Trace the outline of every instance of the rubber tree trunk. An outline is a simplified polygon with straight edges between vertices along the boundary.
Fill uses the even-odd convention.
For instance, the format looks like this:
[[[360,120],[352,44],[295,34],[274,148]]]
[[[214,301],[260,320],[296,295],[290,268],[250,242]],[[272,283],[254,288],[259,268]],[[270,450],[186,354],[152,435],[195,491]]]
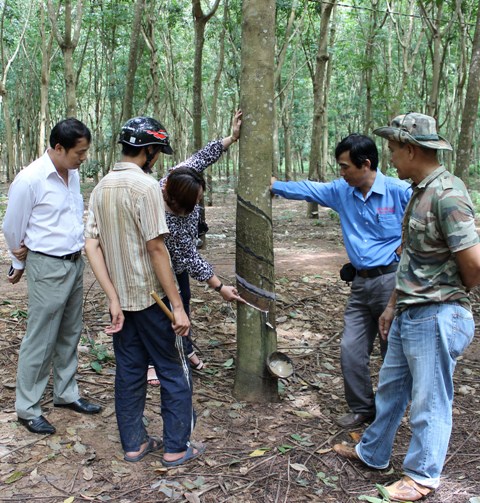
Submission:
[[[72,15],[72,4],[71,0],[65,0],[63,4],[60,1],[55,8],[53,0],[48,0],[47,5],[53,32],[64,57],[64,73],[66,101],[66,113],[67,117],[75,117],[77,108],[76,89],[76,74],[74,66],[73,55],[79,41],[81,31],[81,27],[83,7],[83,0],[78,0],[75,11],[75,16]],[[64,12],[64,32],[61,34],[58,16],[61,5]]]
[[[139,49],[142,38],[140,35],[141,29],[142,18],[145,7],[145,0],[136,0],[134,11],[134,16],[131,29],[129,54],[128,61],[125,90],[122,109],[122,123],[137,114],[133,112],[133,102],[135,83],[135,77],[137,70]]]
[[[321,16],[316,59],[316,66],[313,83],[313,111],[311,143],[309,161],[309,179],[324,182],[325,167],[320,164],[321,159],[322,135],[323,125],[326,120],[326,111],[325,107],[326,99],[326,86],[327,66],[329,61],[328,46],[328,31],[332,11],[336,3],[336,0],[327,4],[323,4],[321,10]],[[307,216],[310,218],[318,218],[318,203],[308,203],[307,208]]]
[[[45,13],[43,6],[41,6],[38,13],[40,22],[39,26],[41,35],[41,64],[40,87],[39,131],[39,136],[37,150],[37,156],[40,157],[45,151],[47,141],[46,138],[47,125],[48,107],[48,94],[50,79],[50,63],[52,52],[53,38],[53,34],[51,33],[47,36],[46,32]]]
[[[195,49],[194,64],[193,87],[193,124],[194,146],[195,151],[199,150],[203,147],[202,130],[202,69],[203,51],[205,39],[205,28],[208,21],[215,13],[219,4],[219,0],[215,0],[215,2],[209,13],[204,14],[200,0],[192,0],[192,11],[195,24]],[[201,207],[200,216],[200,222],[205,222],[204,196],[199,203]],[[202,241],[204,247],[206,240],[206,235],[199,232],[199,237]]]
[[[274,90],[275,0],[243,0],[241,84],[241,107],[243,115],[237,200],[237,227],[236,258],[237,288],[245,299],[267,311],[267,315],[244,304],[238,303],[237,330],[237,352],[234,396],[241,400],[260,402],[278,401],[277,379],[270,375],[266,366],[267,355],[276,350],[274,272],[273,241],[269,185],[273,166]]]
[[[471,158],[476,120],[477,119],[480,91],[479,83],[480,77],[480,7],[477,14],[475,33],[472,48],[472,55],[470,65],[464,110],[463,111],[461,128],[459,136],[457,152],[455,174],[461,178],[466,184],[468,180],[468,169],[471,162]]]

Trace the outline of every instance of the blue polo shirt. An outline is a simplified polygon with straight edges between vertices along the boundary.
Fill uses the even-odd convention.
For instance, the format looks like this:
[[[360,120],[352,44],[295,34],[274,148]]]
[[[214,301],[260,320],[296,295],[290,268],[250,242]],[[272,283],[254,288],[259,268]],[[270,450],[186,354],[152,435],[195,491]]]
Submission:
[[[272,192],[287,199],[300,200],[317,203],[322,206],[330,208],[339,214],[344,242],[349,259],[356,269],[367,269],[388,265],[399,260],[395,251],[401,243],[402,218],[407,204],[411,195],[410,185],[396,178],[388,177],[377,171],[375,180],[365,199],[359,189],[348,185],[343,178],[327,183],[309,181],[295,182],[274,182]]]

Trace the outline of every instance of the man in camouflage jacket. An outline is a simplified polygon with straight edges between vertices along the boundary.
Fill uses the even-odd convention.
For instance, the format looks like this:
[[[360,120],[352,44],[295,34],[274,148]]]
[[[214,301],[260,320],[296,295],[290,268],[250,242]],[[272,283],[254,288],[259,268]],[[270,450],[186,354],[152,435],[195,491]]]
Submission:
[[[387,139],[393,166],[398,170],[399,179],[412,179],[413,194],[405,212],[402,231],[402,252],[397,273],[395,290],[380,320],[381,337],[388,338],[388,351],[380,374],[376,402],[376,417],[355,448],[338,443],[333,449],[343,457],[359,460],[371,468],[385,469],[389,464],[395,436],[409,402],[412,437],[403,464],[404,477],[386,488],[391,498],[397,501],[415,501],[421,499],[439,486],[441,473],[446,455],[452,426],[453,376],[456,360],[470,344],[474,334],[474,324],[468,293],[470,288],[480,284],[480,245],[475,225],[473,205],[462,180],[448,172],[439,162],[437,154],[439,150],[453,150],[449,142],[437,134],[435,119],[415,112],[395,117],[390,126],[377,129],[374,133]]]

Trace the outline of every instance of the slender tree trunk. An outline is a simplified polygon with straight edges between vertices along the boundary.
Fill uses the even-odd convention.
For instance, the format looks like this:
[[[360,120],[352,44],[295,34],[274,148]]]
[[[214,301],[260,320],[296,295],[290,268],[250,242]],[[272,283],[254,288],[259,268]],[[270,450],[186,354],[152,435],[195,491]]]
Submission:
[[[156,7],[156,1],[150,0],[146,5],[145,13],[146,21],[146,25],[142,32],[145,42],[150,53],[150,74],[152,79],[151,94],[151,99],[153,103],[153,116],[158,120],[164,121],[161,113],[162,105],[162,98],[160,89],[161,79],[161,70],[159,56],[159,51],[157,45],[157,39],[155,31],[156,23],[159,17],[160,10]],[[159,180],[163,174],[163,167],[161,162],[157,162],[155,166],[156,175]]]
[[[10,99],[7,90],[7,77],[13,63],[17,56],[25,35],[25,31],[27,27],[32,6],[28,10],[24,26],[15,48],[9,58],[7,55],[8,49],[4,34],[4,27],[7,10],[7,1],[3,1],[0,23],[0,62],[1,66],[0,93],[1,101],[3,108],[5,135],[7,146],[7,158],[6,179],[8,183],[14,178],[16,171],[16,160],[14,152],[14,145],[12,121],[10,113]]]
[[[293,180],[292,169],[292,158],[291,139],[291,135],[290,118],[288,113],[285,117],[285,121],[283,126],[284,132],[284,139],[285,161],[285,180]]]
[[[46,147],[47,112],[48,108],[48,93],[50,77],[50,61],[52,49],[53,35],[51,32],[47,37],[45,23],[45,11],[42,5],[39,9],[40,21],[41,53],[42,54],[40,84],[40,99],[39,122],[38,156],[42,155]]]
[[[205,25],[203,18],[195,21],[195,48],[194,69],[193,92],[193,125],[194,147],[195,151],[197,151],[203,147],[202,126],[202,65],[203,55],[204,39]]]
[[[456,163],[455,174],[467,183],[468,177],[468,169],[470,165],[475,127],[478,110],[480,91],[480,9],[478,7],[475,32],[472,49],[472,55],[470,65],[466,95],[464,108],[456,155]]]
[[[320,158],[321,174],[321,179],[326,181],[326,174],[329,156],[329,143],[328,120],[328,99],[333,68],[332,58],[331,56],[328,62],[325,80],[323,101],[324,99],[323,110],[323,117],[321,125],[321,154]],[[336,24],[334,18],[331,24],[329,45],[332,47],[334,46],[336,30],[335,29]],[[335,9],[332,13],[335,14]]]
[[[449,45],[450,33],[452,27],[457,20],[455,9],[451,14],[448,21],[444,26],[443,13],[445,2],[440,1],[432,2],[428,2],[424,0],[418,0],[418,4],[422,13],[425,24],[429,27],[431,34],[431,48],[430,48],[432,64],[432,70],[430,91],[427,99],[426,114],[438,118],[439,108],[440,87],[442,76],[442,71],[445,59],[445,54]],[[427,11],[427,3],[431,10]]]
[[[385,14],[383,19],[379,25],[378,16],[379,16],[378,7],[379,0],[372,0],[371,4],[370,19],[368,25],[368,33],[365,48],[365,89],[366,93],[365,100],[365,119],[363,128],[364,134],[369,134],[372,129],[372,104],[373,98],[372,94],[373,82],[373,73],[374,71],[376,58],[375,53],[375,41],[380,29],[388,16]],[[335,22],[331,24],[335,27]]]
[[[201,122],[202,116],[202,66],[205,28],[206,24],[215,13],[218,7],[220,0],[215,0],[215,3],[208,14],[204,14],[202,9],[200,0],[192,0],[192,8],[195,24],[195,47],[194,66],[193,89],[193,120],[194,142],[194,149],[197,151],[203,147]]]
[[[242,138],[240,145],[240,163],[237,202],[237,231],[236,260],[237,286],[242,296],[250,302],[268,311],[266,315],[244,304],[238,303],[237,334],[237,352],[234,394],[239,400],[266,402],[278,400],[277,380],[270,375],[266,366],[267,356],[276,349],[275,312],[273,239],[271,211],[271,199],[268,189],[270,181],[273,158],[272,134],[274,125],[273,110],[274,88],[275,0],[243,0],[242,36],[241,107],[243,111]]]
[[[398,24],[399,22],[394,15],[391,19],[396,32],[399,45],[401,49],[402,67],[401,76],[396,87],[393,100],[390,105],[390,108],[388,112],[390,117],[394,117],[402,112],[401,108],[405,92],[410,78],[413,73],[413,69],[424,37],[425,29],[423,25],[419,34],[415,29],[414,18],[415,7],[414,3],[410,3],[408,22],[409,24],[407,29],[401,29]],[[413,36],[415,32],[417,39],[416,44],[413,44]],[[403,37],[399,33],[406,33]]]
[[[75,76],[73,61],[73,47],[69,47],[64,49],[63,54],[64,54],[65,74],[66,96],[66,113],[68,117],[75,117],[77,108]]]
[[[218,116],[218,98],[225,57],[225,40],[226,26],[228,18],[228,10],[229,4],[228,0],[224,0],[224,5],[222,29],[219,36],[218,47],[218,63],[213,83],[212,102],[208,122],[208,126],[209,138],[214,138],[218,137],[219,133],[217,125]],[[205,196],[207,206],[212,206],[213,202],[213,183],[212,174],[213,166],[206,169],[206,176],[207,188]],[[219,167],[219,176],[220,174],[220,164],[216,163]]]
[[[2,98],[3,112],[5,124],[4,123],[5,131],[5,135],[7,146],[7,162],[6,179],[8,183],[13,180],[16,172],[14,159],[15,161],[13,138],[12,126],[11,122],[10,113],[9,101],[8,96],[2,85],[0,85],[0,95]]]
[[[136,0],[135,6],[134,17],[131,30],[129,55],[125,89],[122,111],[122,121],[125,121],[132,117],[132,115],[138,115],[133,113],[133,100],[135,79],[138,63],[139,46],[142,38],[138,35],[141,33],[141,23],[145,5],[145,0]]]
[[[193,89],[193,123],[194,145],[195,152],[203,148],[202,127],[202,66],[205,29],[206,24],[216,11],[220,0],[216,0],[211,10],[208,14],[204,14],[201,5],[201,0],[192,0],[192,11],[195,23],[195,47],[194,66]],[[200,204],[201,208],[200,215],[200,221],[205,223],[205,202],[203,196]],[[206,245],[205,233],[198,236],[202,241],[202,246]]]
[[[77,1],[75,25],[76,26],[72,27],[72,4],[71,0],[62,0],[58,5],[57,10],[54,9],[53,0],[48,0],[47,4],[50,21],[52,25],[52,30],[64,56],[64,77],[66,89],[66,113],[68,117],[75,117],[77,108],[76,89],[76,79],[73,61],[73,54],[78,44],[80,35],[82,16],[83,4],[82,0]],[[61,33],[58,24],[58,16],[63,3],[64,16],[64,34]]]
[[[314,98],[311,143],[309,165],[309,179],[324,181],[323,169],[320,165],[322,140],[322,130],[325,119],[325,87],[327,68],[329,57],[327,50],[328,42],[328,30],[331,14],[337,0],[334,0],[330,3],[322,4],[321,11],[321,19],[316,60],[316,66],[313,85]],[[318,205],[315,203],[308,203],[307,212],[307,216],[311,218],[318,218]]]
[[[165,89],[168,106],[171,115],[173,119],[173,125],[164,124],[168,131],[174,132],[175,138],[175,144],[173,159],[173,164],[177,163],[186,158],[186,149],[183,140],[185,132],[185,127],[184,116],[181,112],[183,104],[180,97],[176,93],[178,86],[172,46],[171,31],[165,31],[163,39],[163,51],[165,60],[162,66],[166,69],[161,74],[165,85]]]
[[[274,157],[272,169],[273,176],[278,177],[278,171],[280,167],[279,126],[284,124],[283,113],[284,113],[282,104],[280,102],[280,113],[277,112],[278,105],[278,101],[282,101],[283,96],[286,92],[282,87],[282,69],[286,59],[287,51],[294,33],[299,30],[302,24],[303,16],[295,28],[295,21],[297,16],[298,0],[293,0],[291,6],[290,14],[286,26],[282,44],[278,53],[274,77],[275,85],[278,95],[278,99],[274,100],[274,130],[273,134],[274,148]],[[287,173],[287,168],[284,172]]]

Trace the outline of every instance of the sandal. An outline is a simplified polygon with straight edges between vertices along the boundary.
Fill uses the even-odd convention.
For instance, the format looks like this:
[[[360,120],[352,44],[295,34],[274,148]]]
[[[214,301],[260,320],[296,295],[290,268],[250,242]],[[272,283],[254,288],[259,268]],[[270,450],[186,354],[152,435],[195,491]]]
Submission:
[[[192,351],[191,353],[187,355],[188,358],[192,369],[199,371],[203,369],[205,365],[203,361],[196,355],[195,351]],[[194,363],[193,359],[197,359],[198,363]]]
[[[205,452],[206,448],[204,445],[195,445],[191,444],[187,449],[183,457],[173,461],[167,461],[163,459],[161,461],[162,465],[166,467],[174,467],[179,466],[189,461],[197,458],[201,456]],[[193,452],[195,448],[198,452]]]
[[[420,500],[432,492],[433,489],[422,485],[416,482],[408,476],[404,476],[398,481],[393,484],[384,487],[389,496],[392,501],[403,502],[411,502]]]
[[[124,455],[124,460],[128,462],[137,462],[144,458],[148,454],[160,450],[163,446],[163,441],[155,437],[149,437],[147,445],[138,455],[134,456],[130,456]]]
[[[147,377],[147,381],[148,385],[155,387],[156,387],[160,386],[160,382],[157,376],[156,371],[153,365],[149,365],[148,368]]]

